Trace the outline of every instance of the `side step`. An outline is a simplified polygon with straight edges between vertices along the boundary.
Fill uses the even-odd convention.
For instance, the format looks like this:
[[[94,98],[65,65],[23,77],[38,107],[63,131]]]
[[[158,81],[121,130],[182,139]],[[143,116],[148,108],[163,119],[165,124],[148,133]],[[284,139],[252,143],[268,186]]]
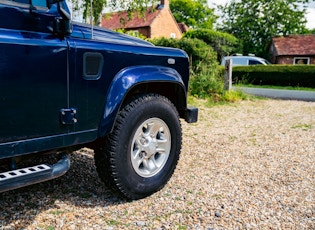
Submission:
[[[10,171],[6,172],[0,173],[0,192],[2,192],[22,187],[33,184],[42,182],[56,178],[65,174],[69,170],[70,166],[70,161],[67,155],[65,153],[61,158],[56,164],[52,165],[43,164],[31,167],[24,168]]]

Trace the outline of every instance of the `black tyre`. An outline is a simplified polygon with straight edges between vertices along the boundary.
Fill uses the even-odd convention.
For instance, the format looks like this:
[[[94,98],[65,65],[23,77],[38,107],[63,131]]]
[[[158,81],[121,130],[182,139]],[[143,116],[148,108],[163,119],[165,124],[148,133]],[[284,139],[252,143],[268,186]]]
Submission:
[[[95,163],[99,175],[106,185],[119,192],[120,195],[129,199],[140,199],[150,195],[164,187],[172,175],[176,167],[179,157],[181,147],[182,135],[181,127],[178,114],[174,105],[166,98],[162,96],[154,94],[149,94],[137,98],[133,100],[122,109],[119,114],[113,131],[95,151]]]

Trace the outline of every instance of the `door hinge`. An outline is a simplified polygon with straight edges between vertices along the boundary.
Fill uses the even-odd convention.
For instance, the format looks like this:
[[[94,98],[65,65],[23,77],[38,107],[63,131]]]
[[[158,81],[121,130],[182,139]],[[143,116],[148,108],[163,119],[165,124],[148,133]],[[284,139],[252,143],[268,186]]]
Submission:
[[[77,109],[75,108],[70,108],[68,109],[61,109],[60,112],[60,120],[61,124],[66,125],[72,125],[78,122],[77,117]]]

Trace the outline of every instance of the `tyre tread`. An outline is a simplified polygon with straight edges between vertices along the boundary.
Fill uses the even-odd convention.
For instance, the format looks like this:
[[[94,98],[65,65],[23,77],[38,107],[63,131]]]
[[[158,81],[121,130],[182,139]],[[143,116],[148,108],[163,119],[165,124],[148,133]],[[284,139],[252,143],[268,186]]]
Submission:
[[[176,115],[179,121],[179,116],[177,111],[175,107],[166,97],[156,94],[146,94],[135,98],[128,103],[123,108],[119,113],[113,130],[111,134],[104,138],[102,142],[101,147],[95,149],[95,162],[96,168],[100,178],[104,182],[106,186],[110,188],[121,196],[128,199],[138,199],[143,197],[137,196],[126,191],[120,179],[117,175],[116,165],[120,162],[116,162],[115,151],[115,146],[119,145],[119,133],[121,132],[123,124],[127,118],[129,113],[133,110],[140,104],[145,103],[153,98],[158,98],[165,101],[172,106],[174,111],[176,111]],[[179,156],[178,154],[176,161],[175,159],[176,164],[173,170],[174,171],[178,162]],[[181,130],[181,124],[180,127]]]

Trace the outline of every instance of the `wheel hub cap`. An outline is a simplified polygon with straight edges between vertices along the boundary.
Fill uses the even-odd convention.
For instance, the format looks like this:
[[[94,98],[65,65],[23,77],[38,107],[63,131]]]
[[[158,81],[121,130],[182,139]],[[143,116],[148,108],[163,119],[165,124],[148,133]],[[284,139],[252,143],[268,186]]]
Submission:
[[[135,134],[132,142],[131,157],[132,166],[137,174],[143,177],[151,177],[155,175],[162,170],[168,159],[170,153],[171,145],[171,138],[170,131],[168,127],[164,121],[158,118],[150,118],[142,123],[138,128]]]

